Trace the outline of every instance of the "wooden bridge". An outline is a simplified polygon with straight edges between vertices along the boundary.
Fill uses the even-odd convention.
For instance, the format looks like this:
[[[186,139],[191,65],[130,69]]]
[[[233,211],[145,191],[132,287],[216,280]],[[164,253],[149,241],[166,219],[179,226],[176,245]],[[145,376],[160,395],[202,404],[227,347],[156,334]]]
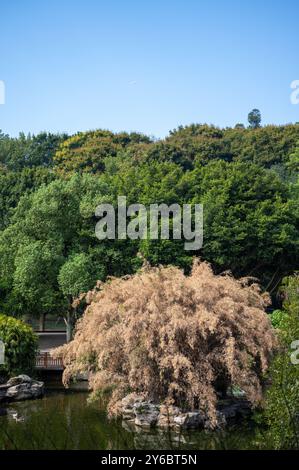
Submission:
[[[65,331],[35,331],[39,339],[39,352],[36,359],[36,363],[35,368],[42,371],[43,370],[62,371],[64,368],[63,364],[62,359],[58,358],[58,359],[51,357],[50,351],[55,348],[61,346],[66,343],[66,335]]]
[[[55,358],[51,357],[50,352],[44,351],[40,351],[36,359],[36,364],[35,368],[38,370],[63,370],[64,366],[61,358]]]

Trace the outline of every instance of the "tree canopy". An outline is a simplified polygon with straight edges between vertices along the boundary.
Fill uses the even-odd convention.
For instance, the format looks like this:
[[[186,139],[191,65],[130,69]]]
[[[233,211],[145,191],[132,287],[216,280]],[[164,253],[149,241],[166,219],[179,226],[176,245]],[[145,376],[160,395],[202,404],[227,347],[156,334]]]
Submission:
[[[193,254],[210,262],[216,271],[231,270],[235,276],[256,275],[264,288],[274,292],[283,276],[291,274],[298,266],[298,161],[299,125],[267,126],[254,129],[238,125],[233,128],[221,129],[207,124],[194,124],[171,131],[165,139],[157,140],[138,133],[115,133],[104,130],[82,132],[71,136],[43,133],[33,136],[21,134],[17,139],[0,132],[0,302],[3,312],[18,315],[28,312],[38,315],[44,313],[64,314],[69,311],[72,299],[93,286],[97,280],[132,273],[139,269],[142,256],[153,265],[176,265],[190,272]],[[185,252],[182,240],[96,240],[94,229],[96,224],[95,209],[102,202],[116,205],[118,195],[127,196],[127,204],[140,203],[148,207],[153,203],[173,204],[202,203],[204,207],[204,243],[202,249],[195,253]]]
[[[74,340],[53,353],[57,356],[62,356],[65,364],[64,381],[67,385],[79,372],[89,372],[89,385],[95,394],[113,389],[109,404],[110,414],[117,414],[120,400],[129,393],[140,393],[157,403],[169,403],[189,409],[199,409],[205,414],[210,427],[217,426],[217,392],[225,394],[230,387],[237,386],[246,391],[248,399],[254,404],[260,403],[262,395],[263,374],[267,371],[270,359],[276,346],[275,335],[264,309],[270,299],[262,294],[256,284],[246,285],[245,281],[238,281],[230,276],[215,276],[207,263],[194,263],[190,277],[174,267],[147,269],[126,279],[115,279],[101,286],[88,295],[90,304],[78,325]]]
[[[261,112],[257,109],[253,109],[248,115],[248,121],[251,128],[255,129],[261,126]]]

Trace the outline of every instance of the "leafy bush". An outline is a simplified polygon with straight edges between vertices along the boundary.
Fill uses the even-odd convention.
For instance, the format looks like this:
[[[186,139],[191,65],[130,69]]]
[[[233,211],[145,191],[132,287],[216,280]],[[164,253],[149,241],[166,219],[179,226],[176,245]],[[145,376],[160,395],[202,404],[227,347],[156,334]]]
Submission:
[[[287,320],[287,314],[285,311],[276,309],[278,310],[276,310],[273,311],[270,317],[272,326],[276,329],[280,329],[283,328],[284,321]]]
[[[182,271],[174,267],[148,268],[133,276],[111,280],[88,294],[87,301],[92,303],[78,323],[74,340],[56,351],[55,356],[62,356],[65,364],[64,379],[65,385],[80,372],[90,371],[90,387],[95,392],[113,389],[109,406],[110,414],[117,414],[119,410],[119,400],[129,392],[144,393],[147,397],[156,401],[172,403],[190,409],[200,408],[206,414],[212,426],[217,423],[216,405],[218,392],[224,393],[231,387],[236,386],[244,390],[252,404],[258,404],[262,396],[262,376],[266,371],[276,343],[276,338],[269,319],[264,310],[269,301],[268,296],[262,295],[257,284],[249,285],[246,280],[236,280],[228,274],[215,276],[207,263],[195,263],[191,276],[185,276]]]
[[[37,338],[31,327],[30,327],[21,321],[12,317],[10,317],[0,314],[0,340],[2,340],[5,346],[5,364],[0,366],[0,374],[6,376],[16,375],[20,373],[30,373],[32,370],[34,365],[37,348]]]
[[[298,386],[299,380],[298,346],[299,334],[299,274],[285,279],[283,287],[285,297],[284,308],[284,316],[283,320],[280,324],[281,350],[271,365],[269,374],[272,383],[266,395],[264,415],[263,414],[264,421],[268,427],[266,434],[262,436],[263,440],[267,439],[269,446],[279,449],[299,449],[299,388]]]

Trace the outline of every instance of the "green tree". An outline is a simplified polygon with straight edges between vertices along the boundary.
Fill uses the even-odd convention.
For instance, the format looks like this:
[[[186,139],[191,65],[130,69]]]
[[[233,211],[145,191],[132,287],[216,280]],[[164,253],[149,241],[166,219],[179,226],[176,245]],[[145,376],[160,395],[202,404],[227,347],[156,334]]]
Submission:
[[[71,329],[72,325],[71,311],[72,312],[75,299],[81,294],[87,292],[90,288],[90,286],[95,284],[96,278],[103,279],[105,273],[103,268],[96,273],[92,261],[92,257],[87,255],[86,253],[79,253],[72,256],[62,265],[58,275],[58,284],[62,294],[69,300],[69,306],[67,314],[67,342],[71,340],[72,333]]]
[[[10,138],[9,136],[1,134],[0,139],[0,161],[8,169],[14,171],[19,171],[25,168],[31,168],[39,166],[48,167],[52,165],[53,157],[58,147],[67,137],[65,134],[53,134],[44,132],[37,135],[26,135],[21,132],[17,138]]]
[[[290,156],[289,160],[286,165],[291,174],[292,174],[298,178],[299,172],[299,140],[296,147],[293,152]]]
[[[265,408],[263,416],[263,421],[267,426],[266,432],[261,437],[265,443],[267,441],[269,446],[279,449],[299,449],[299,422],[298,418],[299,402],[299,390],[298,386],[299,378],[299,348],[298,344],[299,334],[299,274],[293,276],[285,279],[282,288],[285,297],[284,306],[284,317],[279,326],[279,330],[281,341],[281,350],[273,362],[269,375],[271,385],[267,393],[265,403]]]
[[[188,162],[187,170],[191,168],[196,164],[204,165],[212,160],[239,161],[253,162],[261,166],[269,168],[274,165],[280,164],[284,165],[288,162],[290,154],[294,152],[299,136],[299,125],[292,125],[276,126],[272,125],[256,128],[232,128],[220,129],[212,126],[192,124],[192,125],[178,128],[170,133],[170,136],[163,141],[151,146],[147,149],[146,153],[151,153],[151,148],[156,147],[156,153],[152,153],[152,160],[153,156],[157,160],[165,159],[163,149],[163,145],[171,146],[177,150],[174,154],[175,158],[174,162],[184,167],[186,162]],[[161,148],[161,152],[157,152],[157,148]],[[167,157],[172,156],[169,152]]]
[[[23,314],[29,312],[37,315],[49,313],[63,313],[67,319],[74,298],[78,292],[74,276],[82,276],[82,290],[86,286],[85,275],[90,274],[90,288],[96,280],[134,272],[141,264],[140,253],[154,265],[171,263],[189,271],[193,255],[198,255],[211,262],[217,271],[231,269],[236,276],[253,275],[260,278],[264,287],[274,291],[282,276],[290,274],[298,265],[298,207],[299,184],[296,162],[299,125],[220,129],[214,126],[194,124],[173,130],[166,139],[157,141],[136,133],[114,133],[101,130],[77,134],[67,139],[62,136],[43,133],[36,136],[21,135],[15,139],[0,133],[0,231],[0,309],[5,313]],[[153,203],[204,203],[204,248],[198,252],[186,252],[182,240],[105,240],[100,242],[95,238],[94,230],[97,220],[94,215],[96,206],[102,202],[108,202],[116,206],[118,195],[126,195],[128,204],[139,202],[148,207]]]
[[[63,315],[70,332],[74,312],[72,301],[75,296],[92,288],[98,280],[104,279],[109,274],[123,274],[132,271],[134,262],[134,253],[130,244],[125,246],[111,241],[99,242],[95,236],[94,229],[96,222],[94,214],[95,208],[103,198],[102,191],[107,187],[90,175],[83,177],[77,176],[67,181],[57,180],[31,194],[21,198],[12,220],[12,224],[0,234],[0,265],[2,308],[17,315],[29,314],[39,316],[50,314]]]
[[[237,276],[251,275],[260,278],[263,285],[267,290],[275,289],[283,277],[291,272],[298,266],[299,258],[299,249],[298,238],[299,220],[295,202],[289,198],[288,186],[281,181],[275,173],[252,164],[239,163],[212,162],[206,166],[198,168],[193,174],[194,184],[190,187],[194,195],[192,202],[197,203],[201,202],[204,207],[204,241],[202,256],[220,270],[229,269]]]
[[[98,131],[81,132],[62,142],[55,155],[54,162],[56,170],[59,175],[71,175],[75,173],[94,173],[103,172],[105,168],[105,157],[115,157],[120,152],[133,145],[143,145],[151,142],[151,139],[141,134],[135,133],[128,134],[124,132],[117,134],[104,130],[96,130]]]
[[[5,376],[9,376],[16,375],[20,373],[28,373],[32,372],[34,366],[38,343],[37,338],[30,327],[21,321],[11,317],[0,314],[0,340],[4,343],[5,349],[5,364],[0,366],[0,375]]]
[[[37,167],[39,168],[25,168],[19,172],[6,170],[7,169],[0,170],[0,231],[8,226],[15,209],[21,197],[25,195],[33,192],[38,189],[41,185],[49,183],[55,179],[55,175],[47,168]]]
[[[255,129],[260,127],[261,125],[261,112],[257,109],[253,109],[248,115],[248,121],[251,128]]]

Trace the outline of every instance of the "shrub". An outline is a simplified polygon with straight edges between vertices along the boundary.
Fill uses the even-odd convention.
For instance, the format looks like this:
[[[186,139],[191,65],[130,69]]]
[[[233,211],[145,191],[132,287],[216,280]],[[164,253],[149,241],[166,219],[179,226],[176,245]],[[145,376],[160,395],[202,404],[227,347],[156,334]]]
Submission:
[[[37,350],[37,338],[31,327],[30,327],[21,321],[17,319],[3,315],[0,315],[0,340],[2,340],[5,346],[5,364],[0,366],[0,375],[9,376],[16,375],[20,373],[30,373],[34,367],[35,357]]]
[[[299,335],[299,273],[295,275],[285,279],[282,289],[285,297],[284,306],[284,316],[282,321],[279,326],[279,331],[281,342],[281,348],[270,367],[269,374],[271,385],[266,395],[265,405],[265,409],[261,420],[267,425],[267,431],[262,437],[263,441],[267,440],[270,446],[276,449],[299,449],[299,389],[298,385],[299,381],[298,345]]]
[[[279,329],[283,328],[284,324],[284,323],[287,319],[287,314],[285,311],[276,309],[278,310],[274,310],[270,316],[272,325],[275,329]]]
[[[78,323],[73,341],[56,351],[56,356],[62,356],[65,364],[64,381],[66,385],[78,373],[88,370],[90,374],[90,386],[94,393],[108,389],[113,390],[108,407],[110,414],[118,415],[120,399],[130,392],[142,393],[156,401],[172,403],[190,409],[200,408],[206,414],[212,424],[216,424],[217,392],[225,392],[229,387],[236,386],[245,391],[252,404],[257,404],[262,396],[262,376],[266,371],[277,340],[264,308],[269,302],[268,296],[261,294],[258,286],[245,280],[236,280],[228,274],[215,276],[207,263],[195,262],[190,276],[186,276],[176,267],[148,268],[133,276],[120,279],[113,279],[91,292],[86,298],[90,304]]]

